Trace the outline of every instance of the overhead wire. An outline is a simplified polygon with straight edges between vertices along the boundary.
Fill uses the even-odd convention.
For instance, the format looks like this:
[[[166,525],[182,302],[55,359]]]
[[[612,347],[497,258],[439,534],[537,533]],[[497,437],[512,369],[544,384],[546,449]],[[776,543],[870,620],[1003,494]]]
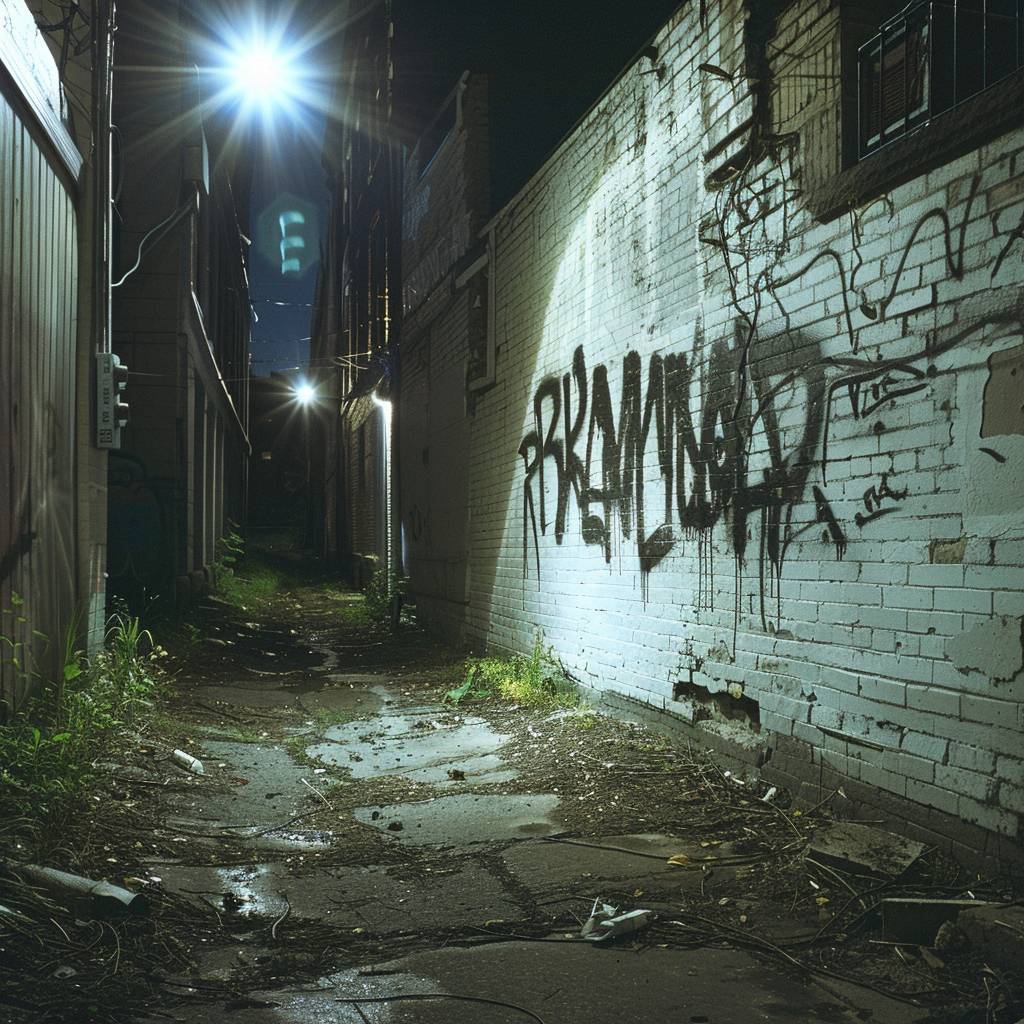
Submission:
[[[193,195],[166,218],[148,231],[139,243],[135,262],[132,266],[118,281],[111,284],[111,288],[118,288],[139,269],[148,243],[154,238],[153,244],[159,241],[182,219],[197,207],[199,195],[197,187]]]

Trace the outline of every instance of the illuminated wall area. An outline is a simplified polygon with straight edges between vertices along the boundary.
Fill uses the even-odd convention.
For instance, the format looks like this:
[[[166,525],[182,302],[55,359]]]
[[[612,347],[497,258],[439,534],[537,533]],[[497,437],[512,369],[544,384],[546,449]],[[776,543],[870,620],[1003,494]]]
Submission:
[[[916,822],[922,836],[996,854],[1015,848],[1024,806],[1024,336],[1024,131],[1020,126],[1021,71],[886,147],[858,154],[855,31],[829,3],[788,5],[768,24],[735,2],[682,8],[523,189],[479,233],[489,287],[480,290],[465,261],[450,274],[451,298],[423,350],[405,366],[417,436],[402,452],[421,467],[402,481],[402,525],[413,592],[424,615],[483,645],[524,651],[539,631],[570,675],[584,686],[672,712],[705,738],[759,764],[766,776],[827,796],[831,788]],[[443,592],[416,576],[432,560],[428,544],[466,563],[459,586]],[[431,493],[453,502],[448,480],[464,495],[465,516],[432,515]],[[428,174],[405,198],[421,219],[430,215]],[[473,287],[485,298],[486,338],[472,334]],[[445,465],[446,436],[459,459]]]

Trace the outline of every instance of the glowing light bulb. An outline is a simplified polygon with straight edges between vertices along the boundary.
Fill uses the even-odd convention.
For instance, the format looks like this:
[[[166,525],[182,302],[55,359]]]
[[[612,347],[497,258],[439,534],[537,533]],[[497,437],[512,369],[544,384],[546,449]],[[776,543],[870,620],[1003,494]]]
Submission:
[[[288,97],[293,86],[290,62],[287,54],[264,43],[255,43],[236,53],[230,65],[229,70],[234,92],[247,104],[255,104],[267,107]]]

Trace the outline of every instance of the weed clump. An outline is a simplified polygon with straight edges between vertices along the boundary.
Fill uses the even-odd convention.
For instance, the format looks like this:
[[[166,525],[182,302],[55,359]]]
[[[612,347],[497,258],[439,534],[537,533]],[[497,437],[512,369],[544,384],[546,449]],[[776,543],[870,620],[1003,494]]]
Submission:
[[[244,610],[254,606],[266,605],[277,593],[283,581],[282,574],[262,560],[252,555],[246,556],[244,538],[233,530],[218,542],[218,557],[216,563],[216,577],[215,594],[227,603]]]
[[[567,679],[560,664],[550,651],[545,649],[538,633],[529,656],[515,655],[509,658],[486,657],[469,659],[466,663],[466,672],[463,682],[446,693],[444,699],[456,705],[466,698],[482,699],[500,697],[524,706],[547,708],[569,708],[579,706],[579,696]]]
[[[0,727],[0,818],[9,822],[21,818],[43,824],[59,822],[97,773],[97,763],[121,730],[136,726],[149,711],[154,697],[164,681],[159,664],[167,652],[155,643],[149,631],[141,628],[138,618],[119,611],[108,620],[104,648],[91,659],[76,647],[77,622],[68,627],[64,645],[63,668],[59,679],[41,679],[27,667],[21,666],[27,680],[40,694]],[[18,645],[9,644],[16,659]]]
[[[396,609],[404,592],[404,581],[393,571],[389,572],[383,568],[378,568],[371,577],[363,593],[366,611],[371,622],[380,625],[392,625]]]

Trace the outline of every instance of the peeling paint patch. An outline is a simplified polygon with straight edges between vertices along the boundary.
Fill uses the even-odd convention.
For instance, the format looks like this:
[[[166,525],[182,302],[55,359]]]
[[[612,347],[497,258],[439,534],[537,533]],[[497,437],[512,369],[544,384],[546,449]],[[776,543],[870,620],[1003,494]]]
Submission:
[[[938,539],[931,541],[929,551],[930,562],[936,564],[959,564],[963,562],[967,541],[966,535],[957,539],[945,540]]]
[[[988,358],[989,374],[983,393],[983,410],[981,436],[986,437],[1013,434],[1024,435],[1024,343],[1015,347],[994,353]]]
[[[951,640],[947,646],[947,654],[957,669],[964,673],[972,671],[980,672],[996,681],[1008,681],[1018,674],[1024,666],[1024,621],[1020,618],[992,618]]]

